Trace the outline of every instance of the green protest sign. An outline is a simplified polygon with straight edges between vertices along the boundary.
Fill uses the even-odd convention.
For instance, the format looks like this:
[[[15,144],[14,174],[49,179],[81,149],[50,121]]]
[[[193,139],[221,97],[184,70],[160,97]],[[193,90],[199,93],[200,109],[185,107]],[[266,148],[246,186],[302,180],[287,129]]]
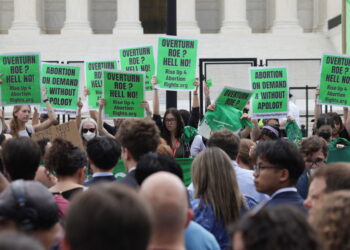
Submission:
[[[252,100],[252,116],[254,119],[261,118],[263,119],[268,118],[282,118],[287,116],[288,112],[288,102],[289,92],[287,80],[287,68],[271,68],[267,67],[263,68],[259,67],[254,67],[250,69],[250,76],[251,86],[254,93]]]
[[[104,115],[106,119],[115,118],[140,118],[144,117],[144,108],[140,106],[144,98],[144,84],[145,74],[142,72],[112,71],[104,71],[103,91],[106,104],[104,108]]]
[[[322,65],[320,81],[320,92],[319,99],[320,103],[324,104],[328,104],[340,106],[350,106],[350,57],[348,56],[327,55],[323,55],[322,61]]]
[[[116,70],[117,68],[117,61],[115,60],[111,60],[107,61],[86,61],[85,63],[85,67],[86,85],[89,92],[88,99],[88,107],[91,109],[98,109],[98,100],[102,95],[103,72],[103,70]]]
[[[47,96],[53,109],[58,113],[72,114],[76,114],[79,95],[79,90],[80,68],[76,66],[71,66],[59,64],[54,64],[42,63],[42,84],[46,87],[47,91]],[[45,103],[40,106],[45,110]]]
[[[212,87],[213,85],[212,80],[211,79],[207,79],[206,82],[208,88]]]
[[[145,72],[145,87],[146,91],[150,91],[153,89],[151,81],[152,77],[155,73],[155,67],[153,51],[153,46],[147,46],[143,47],[126,48],[120,49],[120,55],[121,69],[127,71],[139,71]]]
[[[217,99],[215,103],[217,104],[226,105],[234,107],[234,108],[242,111],[248,102],[251,97],[253,93],[252,91],[248,90],[244,90],[236,88],[226,87],[225,86],[221,93]]]
[[[192,84],[195,80],[198,41],[189,39],[182,39],[175,37],[168,36],[166,37],[159,37],[158,44],[158,53],[157,76],[157,81],[160,89],[175,90],[192,90],[196,87]]]
[[[0,55],[0,72],[4,75],[0,78],[2,79],[1,90],[1,101],[2,105],[34,104],[41,103],[40,71],[40,54],[28,53],[26,54],[4,54]]]

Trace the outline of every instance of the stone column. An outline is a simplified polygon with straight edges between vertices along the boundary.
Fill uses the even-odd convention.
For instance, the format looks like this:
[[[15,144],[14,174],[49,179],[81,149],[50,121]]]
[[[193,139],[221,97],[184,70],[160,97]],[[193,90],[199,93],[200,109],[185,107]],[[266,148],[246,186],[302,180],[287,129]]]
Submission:
[[[297,5],[297,0],[275,0],[275,20],[272,28],[272,32],[277,33],[302,33],[303,31],[302,27],[300,25],[298,20]]]
[[[200,32],[196,19],[196,1],[194,0],[177,0],[177,32],[179,35],[184,34],[184,35],[199,34]]]
[[[314,23],[313,28],[313,32],[322,32],[326,31],[326,17],[327,5],[326,0],[314,0],[314,20],[313,18]]]
[[[128,34],[139,35],[143,34],[143,29],[141,26],[140,18],[139,17],[139,0],[117,0],[117,19],[113,32],[115,34]]]
[[[89,19],[89,0],[66,0],[66,19],[63,27],[61,31],[62,34],[92,34],[92,30],[90,26]]]
[[[221,33],[230,33],[234,32],[241,33],[251,33],[251,29],[248,24],[246,12],[246,0],[224,0],[223,3],[223,16],[224,14],[223,21],[221,31]]]
[[[37,9],[37,0],[14,0],[14,20],[13,20],[11,28],[9,30],[9,34],[40,34],[40,29],[38,24],[37,15],[38,14]]]

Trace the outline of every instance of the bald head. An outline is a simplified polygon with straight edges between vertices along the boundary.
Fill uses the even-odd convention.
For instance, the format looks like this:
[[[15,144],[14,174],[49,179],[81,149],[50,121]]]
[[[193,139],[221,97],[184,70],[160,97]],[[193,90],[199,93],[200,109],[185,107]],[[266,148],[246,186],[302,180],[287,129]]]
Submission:
[[[158,172],[147,178],[142,184],[140,192],[147,200],[149,200],[154,212],[155,218],[154,223],[154,229],[156,234],[160,233],[164,234],[175,233],[182,233],[187,223],[188,218],[187,214],[188,210],[187,195],[185,187],[181,180],[176,176],[172,174],[164,172]]]

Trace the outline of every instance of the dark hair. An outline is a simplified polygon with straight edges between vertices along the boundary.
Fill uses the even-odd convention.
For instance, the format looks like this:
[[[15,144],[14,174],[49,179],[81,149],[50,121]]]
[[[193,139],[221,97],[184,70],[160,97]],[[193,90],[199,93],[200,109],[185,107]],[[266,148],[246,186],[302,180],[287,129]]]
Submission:
[[[105,136],[100,137],[96,137],[89,141],[88,141],[86,150],[89,158],[97,168],[104,170],[108,170],[113,169],[116,164],[117,164],[119,159],[121,155],[121,148],[120,144],[116,140]]]
[[[66,140],[60,138],[56,138],[52,143],[52,145],[45,157],[45,166],[51,173],[55,173],[59,176],[72,176],[80,169],[88,165],[87,164],[86,153],[79,148],[75,146],[70,142]]]
[[[191,114],[189,111],[184,109],[181,109],[177,111],[180,113],[180,114],[182,118],[184,125],[184,126],[188,126],[189,124],[189,122]]]
[[[292,143],[286,140],[282,139],[276,140],[264,141],[257,144],[256,151],[256,157],[259,157],[269,162],[270,163],[286,169],[289,171],[289,180],[291,184],[295,185],[299,177],[303,172],[305,167],[303,159],[301,155],[296,146]]]
[[[340,125],[338,133],[339,131],[339,133],[342,132],[345,128],[345,127],[339,114],[335,112],[330,112],[326,114],[331,117],[333,119],[334,125],[337,124],[339,124]]]
[[[43,138],[35,142],[39,143],[38,144],[40,149],[41,155],[42,158],[45,155],[46,147],[48,143],[49,141],[50,143],[50,139],[46,138]]]
[[[155,152],[159,143],[160,137],[159,130],[154,121],[150,119],[127,119],[121,124],[117,132],[116,138],[120,143],[121,145],[129,150],[134,160],[138,161],[141,156],[149,152]]]
[[[326,125],[328,125],[332,127],[333,129],[334,127],[334,121],[332,117],[330,115],[326,114],[321,114],[316,121],[316,127],[318,130],[321,126]]]
[[[165,121],[166,117],[168,114],[172,114],[174,117],[176,121],[177,127],[176,131],[175,136],[177,139],[181,138],[184,128],[184,123],[180,114],[178,110],[174,108],[170,108],[165,112],[163,120],[163,124],[162,137],[166,140],[169,145],[171,145],[171,139],[170,132],[167,130]]]
[[[71,203],[66,218],[66,239],[71,249],[78,250],[92,250],[101,249],[108,250],[117,249],[140,250],[147,249],[147,247],[151,233],[151,218],[150,209],[145,201],[132,189],[114,183],[103,183],[89,188],[87,191],[79,193]]]
[[[332,163],[327,165],[327,166],[320,168],[316,170],[313,176],[313,178],[324,178],[326,183],[325,193],[328,193],[340,190],[350,190],[350,163],[344,162],[335,162],[337,163]]]
[[[38,182],[30,181],[16,180],[0,194],[0,224],[3,224],[10,220],[14,221],[21,230],[26,232],[30,232],[41,229],[47,230],[51,228],[59,221],[58,210],[55,199],[45,186]]]
[[[148,153],[144,155],[143,155],[138,162],[137,165],[135,172],[135,177],[139,185],[141,185],[144,180],[149,176],[155,173],[160,171],[164,171],[172,173],[179,177],[182,181],[183,179],[183,173],[182,169],[176,161],[172,158],[166,155],[162,155],[155,153]]]
[[[6,171],[9,175],[12,181],[19,179],[29,180],[33,180],[34,178],[40,162],[40,149],[37,143],[26,137],[16,137],[5,141],[2,146],[2,159],[4,167]]]
[[[231,159],[232,160],[236,160],[239,151],[240,143],[240,138],[230,130],[226,129],[222,129],[224,130],[215,131],[210,137],[208,141],[208,147],[217,147],[223,150]]]
[[[265,126],[263,126],[261,130],[261,134],[260,136],[266,135],[267,136],[273,140],[275,140],[281,137],[281,132],[279,126],[271,125],[273,126],[267,125]]]
[[[263,209],[255,214],[248,214],[242,218],[234,228],[234,233],[241,233],[245,250],[279,250],[277,249],[290,250],[300,249],[307,250],[315,250],[322,249],[317,235],[310,225],[308,223],[304,215],[295,208],[290,206],[278,206],[267,209]]]
[[[328,146],[326,141],[324,138],[317,136],[311,136],[311,137],[304,139],[301,144],[300,151],[303,154],[307,156],[315,153],[321,150],[324,156],[327,157],[328,153]]]
[[[24,250],[22,249],[29,250],[44,250],[44,247],[37,241],[33,238],[21,233],[13,231],[6,231],[0,233],[0,249],[3,250]]]

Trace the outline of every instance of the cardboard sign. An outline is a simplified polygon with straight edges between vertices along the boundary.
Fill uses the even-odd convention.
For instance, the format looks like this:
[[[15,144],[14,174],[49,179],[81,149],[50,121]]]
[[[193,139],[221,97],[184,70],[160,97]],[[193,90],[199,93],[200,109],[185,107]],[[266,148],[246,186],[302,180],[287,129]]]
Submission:
[[[52,126],[45,130],[34,133],[31,138],[36,141],[41,139],[43,138],[47,138],[51,140],[51,141],[55,139],[56,138],[61,138],[71,142],[72,144],[81,148],[82,149],[84,149],[82,139],[79,133],[75,120],[55,126]]]
[[[0,55],[0,73],[3,73],[2,79],[1,90],[1,101],[2,105],[38,104],[42,103],[41,102],[40,71],[40,55],[33,53],[29,53],[25,54],[4,54]]]
[[[320,91],[319,102],[323,104],[329,104],[339,106],[350,106],[350,57],[348,56],[323,55],[322,62],[322,67],[320,81]]]
[[[287,116],[288,112],[288,107],[289,91],[287,77],[287,68],[271,68],[267,67],[263,68],[259,67],[254,67],[250,69],[250,76],[251,86],[254,93],[252,100],[252,117],[255,119],[259,118],[263,119],[272,118],[282,118]]]

